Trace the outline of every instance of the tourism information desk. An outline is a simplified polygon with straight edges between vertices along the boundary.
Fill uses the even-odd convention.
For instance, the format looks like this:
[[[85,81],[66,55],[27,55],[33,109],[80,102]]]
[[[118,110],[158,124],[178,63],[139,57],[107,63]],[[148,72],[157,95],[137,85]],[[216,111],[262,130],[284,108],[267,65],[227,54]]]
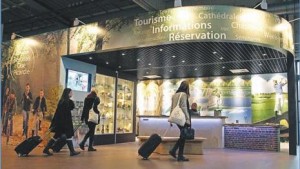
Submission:
[[[203,148],[223,148],[223,125],[225,121],[226,116],[220,116],[216,117],[212,116],[192,116],[192,126],[195,130],[195,137],[202,137],[207,139],[203,142]],[[138,129],[137,134],[140,136],[149,136],[154,133],[156,133],[162,136],[169,127],[170,127],[167,116],[138,116],[137,119],[138,125],[137,123]],[[177,126],[173,125],[168,131],[165,136],[166,137],[179,137],[179,130]]]
[[[279,136],[280,132],[280,126],[275,124],[273,125],[266,125],[244,124],[225,124],[224,127],[224,143],[225,148],[246,149],[253,150],[274,151],[280,151],[280,140]]]

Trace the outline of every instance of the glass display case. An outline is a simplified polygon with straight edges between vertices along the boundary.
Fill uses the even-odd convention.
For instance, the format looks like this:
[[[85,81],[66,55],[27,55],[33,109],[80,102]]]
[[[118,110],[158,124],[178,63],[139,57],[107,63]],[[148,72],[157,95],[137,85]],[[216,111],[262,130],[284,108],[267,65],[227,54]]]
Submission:
[[[98,106],[98,110],[100,110],[100,122],[96,127],[95,133],[96,135],[105,134],[114,134],[114,116],[115,90],[115,78],[113,77],[97,74],[96,77],[96,81],[95,88],[98,92],[98,95],[100,99],[100,103]]]
[[[116,132],[117,134],[122,133],[133,133],[133,110],[134,82],[122,79],[118,79],[117,92],[117,112],[116,116],[117,116],[116,128]]]

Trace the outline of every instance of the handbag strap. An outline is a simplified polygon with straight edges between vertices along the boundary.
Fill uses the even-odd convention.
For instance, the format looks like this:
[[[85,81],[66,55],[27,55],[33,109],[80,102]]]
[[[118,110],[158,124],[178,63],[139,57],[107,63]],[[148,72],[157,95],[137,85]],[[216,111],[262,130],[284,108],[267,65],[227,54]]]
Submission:
[[[179,106],[179,104],[182,93],[181,92],[176,106]]]

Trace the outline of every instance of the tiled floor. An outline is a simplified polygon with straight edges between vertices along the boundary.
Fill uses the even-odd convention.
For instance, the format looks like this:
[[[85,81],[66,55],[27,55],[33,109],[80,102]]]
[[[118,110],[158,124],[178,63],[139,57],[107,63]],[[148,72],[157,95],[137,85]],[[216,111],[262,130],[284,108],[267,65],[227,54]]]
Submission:
[[[97,146],[98,152],[89,152],[85,151],[75,157],[69,157],[69,153],[66,148],[62,152],[50,157],[46,157],[42,155],[42,148],[37,148],[31,153],[29,157],[18,157],[14,151],[14,147],[3,145],[2,148],[2,169],[84,169],[147,169],[154,169],[158,168],[165,169],[244,169],[299,169],[299,156],[291,156],[284,150],[278,153],[274,152],[243,151],[228,149],[204,149],[204,155],[199,156],[187,156],[191,160],[188,162],[177,162],[169,156],[164,156],[156,154],[151,156],[150,160],[142,160],[137,154],[138,145],[135,143],[126,143],[124,144]]]

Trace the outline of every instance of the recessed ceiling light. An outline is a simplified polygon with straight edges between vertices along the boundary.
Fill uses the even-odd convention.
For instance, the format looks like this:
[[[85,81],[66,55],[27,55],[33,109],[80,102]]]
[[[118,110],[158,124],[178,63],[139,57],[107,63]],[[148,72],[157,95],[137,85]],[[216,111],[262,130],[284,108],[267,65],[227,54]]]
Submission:
[[[265,54],[264,52],[263,56],[267,56],[266,52]]]
[[[106,64],[109,64],[108,60],[107,62],[106,60]]]
[[[169,70],[169,72],[172,72],[172,70]]]
[[[176,56],[174,55],[171,57],[176,58]]]
[[[260,63],[257,65],[262,66],[262,64]]]
[[[89,57],[90,60],[94,59],[92,58],[94,57]]]
[[[213,54],[217,54],[216,50],[215,52],[214,50]]]
[[[147,64],[150,66],[151,66],[151,63]]]
[[[126,55],[123,51],[122,56]]]
[[[140,60],[138,57],[137,61],[139,62]]]
[[[224,69],[225,69],[225,66],[221,67]]]
[[[245,69],[231,69],[230,71],[233,73],[246,73],[250,71],[246,69]]]
[[[163,51],[163,49],[159,49],[159,51]]]
[[[161,76],[155,75],[149,75],[145,76],[142,77],[152,79],[157,78],[161,78]]]
[[[185,60],[182,60],[182,63],[185,63]]]
[[[218,58],[222,60],[223,60],[223,57]]]
[[[195,69],[195,71],[199,69],[195,68],[194,71]]]
[[[123,68],[120,66],[118,66],[118,68]]]

